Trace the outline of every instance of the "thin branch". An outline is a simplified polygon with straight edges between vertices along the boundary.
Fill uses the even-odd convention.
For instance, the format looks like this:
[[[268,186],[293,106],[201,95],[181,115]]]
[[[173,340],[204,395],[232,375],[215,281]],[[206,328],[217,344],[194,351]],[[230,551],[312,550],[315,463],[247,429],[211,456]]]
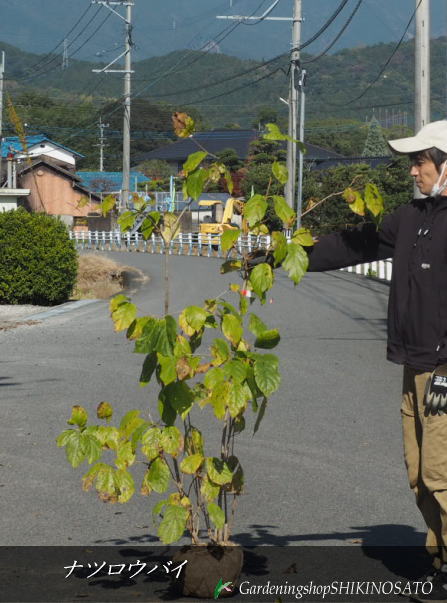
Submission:
[[[314,210],[315,208],[319,206],[324,202],[333,197],[342,195],[345,189],[342,191],[336,192],[329,195],[325,197],[316,203],[310,208],[303,212],[302,212],[301,216],[303,216]],[[348,188],[352,187],[355,182],[362,176],[361,174],[357,174],[347,188]]]

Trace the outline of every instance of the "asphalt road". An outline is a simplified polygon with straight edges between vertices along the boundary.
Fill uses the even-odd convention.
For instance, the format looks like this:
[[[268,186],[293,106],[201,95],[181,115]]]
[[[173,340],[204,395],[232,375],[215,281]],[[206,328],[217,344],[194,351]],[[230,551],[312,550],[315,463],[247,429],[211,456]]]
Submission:
[[[408,487],[402,457],[399,408],[401,368],[385,361],[385,321],[388,286],[343,272],[309,274],[297,288],[278,272],[271,300],[258,312],[269,326],[278,327],[283,336],[277,351],[281,360],[282,386],[272,398],[260,430],[253,438],[251,428],[239,437],[236,453],[244,465],[247,489],[239,504],[234,540],[247,544],[317,544],[422,545],[424,527]],[[99,401],[111,401],[120,416],[132,408],[144,408],[156,402],[152,391],[138,387],[138,379],[143,357],[132,353],[123,333],[114,333],[106,302],[97,302],[35,324],[0,332],[0,442],[0,532],[2,545],[80,545],[145,544],[155,541],[150,509],[154,502],[138,494],[126,505],[101,504],[94,492],[82,493],[80,481],[85,465],[74,471],[65,460],[65,452],[55,446],[55,438],[65,428],[72,404],[81,404],[94,412]],[[172,312],[224,292],[231,279],[218,274],[219,260],[175,256],[171,257],[172,285]],[[133,297],[142,315],[162,312],[161,257],[147,254],[113,253],[115,260],[143,269],[151,278]],[[196,420],[211,436],[216,431],[206,409]]]

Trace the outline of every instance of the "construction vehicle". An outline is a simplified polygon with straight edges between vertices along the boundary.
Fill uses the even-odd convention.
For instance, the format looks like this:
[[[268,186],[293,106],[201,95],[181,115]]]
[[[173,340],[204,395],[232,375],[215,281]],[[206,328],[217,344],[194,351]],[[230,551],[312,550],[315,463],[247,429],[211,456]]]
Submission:
[[[219,246],[220,236],[225,230],[233,230],[239,228],[245,233],[248,232],[247,226],[244,219],[234,218],[242,214],[244,203],[237,198],[229,197],[224,206],[223,201],[215,200],[202,200],[198,202],[198,206],[211,208],[211,216],[206,216],[199,226],[199,232],[202,236],[202,242],[207,243],[211,242],[212,246]],[[236,220],[242,224],[240,225],[234,221]]]

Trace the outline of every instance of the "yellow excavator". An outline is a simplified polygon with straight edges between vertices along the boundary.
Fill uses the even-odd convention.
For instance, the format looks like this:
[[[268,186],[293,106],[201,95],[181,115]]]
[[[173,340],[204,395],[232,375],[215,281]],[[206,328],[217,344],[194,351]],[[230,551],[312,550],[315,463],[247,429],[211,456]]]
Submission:
[[[211,208],[211,216],[206,216],[199,226],[199,232],[202,236],[202,243],[210,243],[214,246],[219,244],[220,235],[226,230],[231,230],[241,228],[243,233],[248,232],[247,226],[244,219],[241,220],[241,226],[234,222],[234,215],[242,215],[244,203],[237,198],[229,197],[224,206],[223,201],[215,200],[202,200],[197,203],[201,207]]]

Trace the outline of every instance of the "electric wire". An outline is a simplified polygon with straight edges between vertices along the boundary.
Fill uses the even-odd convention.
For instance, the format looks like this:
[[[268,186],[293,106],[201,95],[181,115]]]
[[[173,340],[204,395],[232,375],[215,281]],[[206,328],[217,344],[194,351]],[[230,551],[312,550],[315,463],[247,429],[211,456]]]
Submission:
[[[292,48],[292,52],[297,52],[308,46],[318,39],[328,28],[334,21],[338,15],[343,9],[350,0],[342,0],[339,6],[329,18],[317,32],[307,40],[303,43],[298,46],[299,47]]]
[[[328,103],[332,106],[347,106],[363,97],[372,87],[379,79],[399,49],[406,35],[423,0],[419,0],[419,1],[408,22],[400,39],[393,50],[389,57],[382,67],[377,75],[365,88],[359,95],[355,97],[350,100],[343,103]]]
[[[74,30],[80,23],[93,6],[89,3],[86,9],[72,27],[65,35],[45,56],[40,58],[37,62],[30,66],[29,69],[33,69],[41,63],[46,61],[46,59],[52,55],[64,41]]]
[[[363,0],[358,0],[358,1],[353,11],[339,32],[329,45],[321,52],[317,55],[308,60],[302,62],[302,64],[307,64],[312,63],[318,60],[327,54],[328,51],[333,47],[343,34],[352,21],[357,12],[362,4]]]
[[[39,69],[33,73],[29,75],[15,77],[13,81],[29,81],[47,74],[59,68],[59,66],[53,66],[48,69],[43,69],[44,67],[48,67],[60,58],[57,54],[52,59],[41,65]],[[76,36],[70,42],[67,46],[67,48],[71,46],[88,28],[94,21],[101,10],[103,6],[100,6],[90,20]],[[86,44],[83,44],[74,51],[70,56],[73,56]],[[95,34],[99,28],[97,28],[93,34],[87,39],[90,40]],[[109,13],[106,18],[101,25],[105,22],[110,15]]]

